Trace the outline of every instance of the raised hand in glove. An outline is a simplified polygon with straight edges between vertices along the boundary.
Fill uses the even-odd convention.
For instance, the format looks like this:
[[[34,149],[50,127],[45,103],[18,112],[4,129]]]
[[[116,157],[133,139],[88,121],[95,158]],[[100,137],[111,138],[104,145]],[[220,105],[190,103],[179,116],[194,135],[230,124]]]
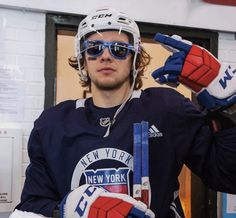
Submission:
[[[151,218],[155,217],[154,213],[143,203],[132,198],[132,197],[125,194],[113,193],[106,191],[105,189],[86,184],[77,188],[68,194],[63,200],[60,205],[60,217],[63,218],[98,218]]]
[[[213,110],[220,108],[224,108],[228,107],[236,102],[236,68],[230,65],[222,64],[210,53],[202,47],[195,45],[188,41],[184,40],[178,35],[169,36],[158,33],[153,38],[164,47],[173,53],[167,60],[164,66],[156,70],[152,74],[153,78],[160,84],[168,84],[176,87],[180,83],[181,83],[196,93],[199,103],[203,105],[205,108]]]

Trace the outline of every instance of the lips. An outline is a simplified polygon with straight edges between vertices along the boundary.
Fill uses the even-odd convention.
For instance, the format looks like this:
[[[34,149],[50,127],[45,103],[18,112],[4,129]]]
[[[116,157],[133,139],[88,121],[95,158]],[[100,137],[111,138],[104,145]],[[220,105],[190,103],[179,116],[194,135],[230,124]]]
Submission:
[[[104,68],[100,68],[99,67],[98,72],[108,73],[111,73],[115,71],[115,69],[110,67],[102,67]]]

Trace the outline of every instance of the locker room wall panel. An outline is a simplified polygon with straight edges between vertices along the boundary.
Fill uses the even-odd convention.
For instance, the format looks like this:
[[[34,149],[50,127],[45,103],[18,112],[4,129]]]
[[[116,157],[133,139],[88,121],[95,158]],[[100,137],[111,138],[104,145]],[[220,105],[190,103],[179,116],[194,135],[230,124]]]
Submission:
[[[20,199],[21,185],[21,174],[22,152],[22,134],[21,130],[15,129],[0,128],[0,213],[12,211]]]

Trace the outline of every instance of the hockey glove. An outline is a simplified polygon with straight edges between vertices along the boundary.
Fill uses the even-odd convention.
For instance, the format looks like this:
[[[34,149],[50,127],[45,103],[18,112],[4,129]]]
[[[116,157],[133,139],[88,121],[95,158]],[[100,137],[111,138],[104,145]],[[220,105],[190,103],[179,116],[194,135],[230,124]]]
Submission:
[[[63,200],[60,205],[60,217],[63,218],[98,218],[151,218],[155,217],[154,213],[149,209],[147,207],[143,202],[137,201],[131,197],[125,194],[113,193],[106,191],[105,189],[86,184],[77,188],[68,194]]]
[[[193,44],[189,41],[183,40],[180,36],[174,35],[172,37],[158,33],[153,38],[159,43],[168,50],[174,53],[166,60],[166,61],[163,67],[156,70],[152,73],[153,78],[160,84],[167,84],[172,86],[176,86],[181,83],[196,93],[199,103],[208,109],[214,110],[216,109],[228,107],[236,102],[236,68],[226,64],[221,64],[213,55],[203,48]]]

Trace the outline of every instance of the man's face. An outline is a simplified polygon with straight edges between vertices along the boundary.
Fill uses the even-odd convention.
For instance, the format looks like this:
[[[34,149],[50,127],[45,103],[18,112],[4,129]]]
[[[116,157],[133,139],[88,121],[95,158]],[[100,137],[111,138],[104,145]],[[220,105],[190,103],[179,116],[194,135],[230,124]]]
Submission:
[[[125,59],[118,59],[113,56],[110,53],[108,48],[105,48],[102,54],[96,57],[91,56],[85,52],[85,69],[88,73],[91,80],[92,89],[95,85],[95,87],[100,90],[113,90],[121,88],[123,86],[130,86],[130,78],[129,74],[130,74],[132,54],[129,53]],[[124,33],[120,33],[116,31],[108,31],[106,32],[101,32],[101,34],[96,33],[90,36],[89,36],[87,40],[100,40],[108,42],[122,42],[129,43],[128,36]]]

